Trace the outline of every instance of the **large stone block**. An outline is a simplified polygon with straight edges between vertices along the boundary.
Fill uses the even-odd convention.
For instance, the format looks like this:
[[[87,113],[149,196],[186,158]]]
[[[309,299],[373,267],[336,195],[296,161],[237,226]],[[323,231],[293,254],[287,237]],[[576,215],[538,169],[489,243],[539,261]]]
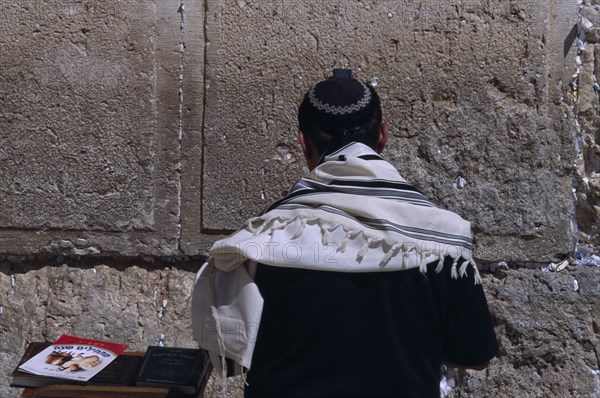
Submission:
[[[585,35],[585,39],[580,43],[581,47],[577,73],[574,77],[575,88],[574,92],[576,100],[575,107],[578,118],[578,128],[577,145],[578,155],[575,172],[577,203],[577,217],[579,229],[578,236],[581,244],[600,247],[600,191],[599,187],[600,175],[600,122],[600,87],[599,83],[600,69],[600,10],[584,3],[581,8],[580,33]]]
[[[567,81],[564,65],[563,42],[577,20],[577,3],[524,1],[519,3],[470,1],[366,2],[301,1],[274,3],[226,0],[208,2],[207,98],[211,99],[206,105],[203,204],[202,226],[208,231],[234,230],[242,220],[282,196],[304,169],[303,159],[296,142],[296,110],[303,94],[311,85],[329,75],[333,67],[352,68],[359,79],[377,82],[392,136],[385,155],[411,181],[443,207],[454,210],[473,222],[479,258],[487,260],[546,259],[572,251],[570,223],[575,214],[571,190],[573,121],[564,122]],[[572,58],[573,48],[565,52]]]
[[[92,254],[105,253],[171,255],[179,251],[181,207],[193,209],[186,187],[199,185],[200,173],[191,168],[182,174],[181,163],[201,153],[199,121],[202,110],[201,82],[203,47],[201,3],[180,10],[181,1],[93,1],[69,3],[54,1],[1,2],[0,7],[0,110],[0,252],[23,254],[58,252],[73,254]],[[191,76],[189,83],[182,72],[187,65]],[[184,22],[193,27],[184,32]],[[185,51],[186,39],[192,50]]]

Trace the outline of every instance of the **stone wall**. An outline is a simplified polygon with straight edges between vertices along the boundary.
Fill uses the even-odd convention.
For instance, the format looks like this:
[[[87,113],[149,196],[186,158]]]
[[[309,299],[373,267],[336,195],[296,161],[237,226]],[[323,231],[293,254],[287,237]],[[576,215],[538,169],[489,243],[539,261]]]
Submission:
[[[578,121],[577,128],[576,145],[577,157],[576,161],[575,182],[577,201],[577,222],[579,226],[579,237],[581,244],[598,244],[600,233],[600,103],[598,95],[600,90],[600,1],[585,2],[581,5],[580,18],[578,25],[578,57],[576,61],[577,69],[571,80],[571,85],[573,92],[572,104]]]
[[[113,260],[109,261],[65,261],[54,264],[29,263],[0,267],[0,286],[4,311],[0,319],[0,371],[3,375],[0,393],[2,397],[18,397],[18,390],[8,389],[9,377],[27,342],[46,339],[52,341],[63,332],[126,343],[134,350],[144,350],[146,346],[158,344],[162,336],[166,346],[194,347],[195,343],[191,337],[189,318],[190,298],[197,262],[193,260],[174,263]],[[560,272],[548,272],[499,267],[493,272],[483,272],[483,281],[502,350],[485,372],[468,371],[452,372],[447,376],[450,384],[455,387],[450,397],[600,397],[600,293],[600,271],[591,267],[570,267]],[[229,396],[242,398],[243,382],[230,379]],[[205,396],[219,397],[220,385],[214,376]]]
[[[0,2],[0,373],[0,397],[17,397],[19,392],[8,388],[9,375],[27,342],[69,333],[122,342],[140,350],[164,337],[165,345],[193,346],[188,316],[193,277],[212,241],[235,229],[240,221],[282,195],[306,169],[295,139],[297,105],[306,90],[336,67],[353,68],[356,77],[377,84],[392,137],[384,154],[411,181],[442,206],[458,212],[473,223],[479,261],[502,349],[487,371],[451,373],[448,377],[458,384],[453,396],[563,396],[600,397],[599,269],[571,266],[561,272],[541,272],[539,266],[571,256],[576,244],[599,247],[600,103],[598,99],[600,6],[599,0],[495,1],[491,0],[381,1],[130,0],[34,1]],[[505,260],[511,268],[495,266]],[[211,384],[208,396],[219,389]]]

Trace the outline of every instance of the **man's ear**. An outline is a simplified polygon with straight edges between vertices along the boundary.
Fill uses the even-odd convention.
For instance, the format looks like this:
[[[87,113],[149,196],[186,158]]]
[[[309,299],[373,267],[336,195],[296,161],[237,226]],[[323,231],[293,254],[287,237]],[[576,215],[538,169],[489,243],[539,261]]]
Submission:
[[[307,142],[305,141],[305,137],[304,133],[300,130],[298,130],[297,133],[298,139],[303,152],[306,158],[307,157],[308,159],[309,155],[308,156],[307,152],[310,152],[309,146],[307,146]]]
[[[304,154],[307,165],[310,171],[317,166],[320,159],[320,156],[317,149],[315,147],[313,142],[310,137],[306,135],[299,129],[297,133],[299,142]]]
[[[383,150],[387,142],[388,136],[388,126],[385,122],[380,125],[378,138],[376,148],[377,153],[381,153]]]

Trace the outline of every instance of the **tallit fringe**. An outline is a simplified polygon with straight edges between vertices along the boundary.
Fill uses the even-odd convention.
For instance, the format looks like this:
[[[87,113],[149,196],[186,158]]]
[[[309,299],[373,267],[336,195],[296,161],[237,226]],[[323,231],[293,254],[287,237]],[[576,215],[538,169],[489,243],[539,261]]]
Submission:
[[[427,257],[431,255],[433,253],[429,252],[423,251],[420,254],[420,264],[419,268],[421,273],[426,273],[427,271]]]
[[[356,261],[360,263],[363,260],[366,253],[369,248],[374,242],[374,240],[370,237],[366,237],[366,241],[363,245],[359,250],[356,257]]]
[[[221,398],[228,398],[228,377],[227,379],[228,369],[226,353],[228,352],[225,342],[225,337],[222,330],[221,323],[217,307],[211,303],[211,313],[214,320],[218,345],[219,347],[219,353],[220,369],[216,369],[219,373],[219,387],[220,391],[219,394]],[[245,371],[243,367],[241,367],[242,370],[241,375],[244,383],[247,384]],[[213,291],[215,291],[214,283],[212,286]],[[211,284],[215,280],[211,278]],[[212,361],[212,353],[209,353]]]
[[[438,273],[442,271],[443,269],[444,261],[444,257],[442,256],[438,256],[439,258],[437,266],[435,270]]]
[[[389,262],[391,259],[397,255],[401,248],[401,244],[396,243],[387,251],[379,264],[380,268],[384,268]]]
[[[482,280],[477,266],[474,260],[471,259],[470,262],[474,271],[474,274],[475,284],[478,285],[482,284]]]
[[[306,218],[299,216],[289,219],[277,216],[267,220],[259,218],[249,219],[243,227],[253,234],[257,235],[267,230],[271,236],[276,230],[282,230],[295,222],[300,222],[291,239],[297,239],[302,235],[307,225],[316,225],[320,228],[322,236],[321,242],[324,247],[332,243],[337,243],[337,252],[344,253],[349,241],[356,239],[359,235],[363,235],[365,242],[357,252],[356,261],[360,263],[364,258],[369,249],[381,245],[384,254],[379,264],[379,268],[385,268],[393,258],[402,253],[401,264],[404,268],[408,266],[410,257],[414,255],[418,256],[419,262],[418,269],[423,273],[427,273],[427,257],[432,256],[438,257],[438,262],[435,271],[438,273],[442,271],[444,266],[444,259],[448,256],[452,257],[451,276],[454,280],[468,276],[468,268],[470,264],[474,273],[474,284],[481,284],[482,280],[477,265],[473,259],[463,260],[459,268],[458,264],[459,258],[451,256],[449,252],[420,250],[417,245],[394,242],[389,242],[369,235],[363,230],[347,230],[344,226],[324,224],[320,218]],[[344,229],[345,235],[341,242],[331,242],[331,232],[340,227]],[[386,250],[383,246],[384,242],[390,248]]]
[[[322,238],[322,244],[323,246],[327,246],[330,242],[330,237],[332,229],[326,226],[321,226]]]
[[[344,252],[348,241],[355,239],[364,231],[345,231],[345,236],[341,243],[339,245],[337,252],[341,252],[342,253]]]
[[[215,325],[219,347],[219,353],[221,362],[220,377],[220,382],[221,398],[227,398],[227,366],[225,354],[226,349],[218,313],[216,307],[211,306],[212,315],[215,321]]]
[[[303,219],[300,221],[300,225],[292,237],[292,239],[296,239],[300,237],[304,231],[307,223],[307,219]]]
[[[461,265],[459,269],[459,273],[461,278],[467,276],[467,267],[470,263],[470,261],[469,260],[465,260]]]
[[[457,264],[458,259],[454,259],[454,260],[451,267],[451,277],[454,279],[458,279]]]
[[[412,254],[416,254],[416,247],[413,245],[409,245],[405,243],[404,242],[401,246],[402,256],[402,266],[406,268],[408,265],[410,257]]]
[[[212,315],[215,321],[219,350],[220,369],[216,369],[219,373],[219,387],[220,391],[219,394],[221,398],[228,398],[228,377],[227,379],[228,370],[226,354],[228,351],[226,347],[221,327],[221,324],[216,306],[211,306]],[[243,384],[248,386],[247,377],[247,369],[237,363],[235,366],[236,369],[241,368],[240,374]]]

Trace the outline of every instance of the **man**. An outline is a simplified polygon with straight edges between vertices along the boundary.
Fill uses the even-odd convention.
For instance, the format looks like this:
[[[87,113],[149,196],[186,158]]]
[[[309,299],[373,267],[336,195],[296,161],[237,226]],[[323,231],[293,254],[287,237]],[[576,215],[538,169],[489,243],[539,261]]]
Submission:
[[[243,225],[236,233],[212,246],[210,259],[199,273],[193,301],[193,325],[196,338],[211,354],[216,367],[225,372],[226,357],[248,370],[245,398],[439,397],[440,365],[483,370],[498,348],[477,269],[472,259],[470,225],[456,214],[438,208],[403,179],[394,168],[380,156],[388,137],[387,125],[383,123],[379,97],[373,88],[352,78],[349,70],[335,70],[333,77],[317,84],[306,93],[298,112],[299,129],[298,138],[311,173],[294,185],[289,194]]]

